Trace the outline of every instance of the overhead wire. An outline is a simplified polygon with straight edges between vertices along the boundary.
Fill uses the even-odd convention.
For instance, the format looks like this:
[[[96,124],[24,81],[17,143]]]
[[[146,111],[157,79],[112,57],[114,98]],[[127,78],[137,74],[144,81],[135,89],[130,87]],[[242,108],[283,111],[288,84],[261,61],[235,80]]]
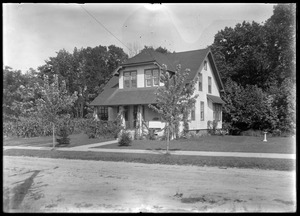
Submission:
[[[79,6],[91,17],[99,24],[108,32],[122,44],[130,51],[133,51],[126,45],[117,37],[103,25],[100,21],[87,10],[81,5]]]
[[[99,24],[108,32],[116,39],[128,49],[128,50],[132,52],[132,50],[126,45],[117,37],[107,28],[92,14],[81,5],[79,6],[91,17]],[[151,52],[147,49],[145,49],[148,54],[154,59],[156,60],[157,59],[153,56],[152,52]]]

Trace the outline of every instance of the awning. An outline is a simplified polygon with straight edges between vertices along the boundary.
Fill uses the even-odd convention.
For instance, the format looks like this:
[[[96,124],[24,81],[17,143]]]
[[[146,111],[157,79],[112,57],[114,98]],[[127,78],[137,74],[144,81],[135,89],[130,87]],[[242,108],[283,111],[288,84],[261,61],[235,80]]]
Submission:
[[[209,95],[207,93],[207,98],[211,100],[213,103],[221,104],[225,104],[225,103],[221,98],[217,96]]]

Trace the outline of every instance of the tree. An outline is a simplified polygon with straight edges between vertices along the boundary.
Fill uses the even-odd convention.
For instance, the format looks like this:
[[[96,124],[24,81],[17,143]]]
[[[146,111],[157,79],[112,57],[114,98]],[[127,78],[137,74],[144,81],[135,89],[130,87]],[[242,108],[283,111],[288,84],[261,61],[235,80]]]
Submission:
[[[276,77],[277,81],[279,85],[284,82],[284,78],[292,78],[295,82],[295,65],[296,39],[296,4],[289,3],[291,4],[279,4],[274,6],[273,14],[266,22],[264,26],[265,30],[265,37],[269,59],[271,63],[273,72],[272,76]]]
[[[245,88],[230,79],[229,78],[225,84],[225,90],[226,94],[223,96],[223,100],[227,103],[224,106],[223,114],[223,118],[224,122],[230,123],[231,128],[230,129],[232,134],[237,134],[241,131],[250,129],[259,130],[264,130],[273,131],[278,123],[277,116],[277,109],[273,106],[274,100],[274,96],[270,95],[265,92],[260,88],[254,85],[247,85]]]
[[[244,103],[251,98],[256,98],[253,105],[261,111],[259,115],[264,115],[262,119],[266,122],[265,128],[268,124],[269,130],[280,130],[280,132],[293,132],[295,123],[295,76],[296,72],[295,67],[295,36],[296,36],[295,4],[279,4],[274,6],[273,15],[263,24],[243,22],[237,24],[234,29],[227,27],[216,34],[214,42],[211,47],[215,60],[218,69],[222,80],[225,85],[225,94],[221,96],[227,103],[224,107],[224,120],[229,123],[241,130],[258,128],[259,124],[251,114],[252,106],[243,106],[239,103]],[[241,95],[236,95],[241,91],[245,101],[241,99]],[[262,102],[260,97],[256,93],[262,94],[264,99]],[[256,104],[255,101],[261,101],[262,104]],[[249,118],[245,118],[245,113],[249,114]],[[269,112],[263,112],[263,107]],[[263,101],[268,101],[267,106]],[[237,119],[240,124],[235,124]],[[247,93],[246,90],[253,91]]]
[[[73,95],[69,95],[66,89],[66,85],[64,80],[60,83],[59,84],[58,76],[56,74],[54,77],[54,82],[51,84],[49,84],[47,76],[44,77],[44,85],[42,86],[36,85],[38,86],[35,87],[40,88],[42,95],[37,101],[37,105],[38,113],[42,116],[40,117],[52,123],[53,129],[53,150],[55,147],[55,124],[56,124],[59,117],[59,114],[62,114],[68,110],[73,105],[77,98],[77,94],[76,91]]]
[[[177,65],[175,74],[170,74],[167,70],[167,66],[163,64],[160,77],[160,81],[165,85],[158,88],[156,95],[156,105],[149,105],[149,107],[160,114],[166,123],[165,130],[167,134],[167,146],[166,150],[169,154],[169,143],[170,135],[174,135],[176,125],[184,119],[183,113],[191,108],[194,104],[198,95],[194,95],[195,84],[196,80],[193,81],[188,84],[186,83],[186,79],[190,71],[191,70],[187,69],[181,73],[181,66]]]
[[[31,68],[24,75],[18,70],[14,70],[10,67],[6,66],[3,71],[3,97],[4,121],[14,121],[21,117],[27,117],[34,111],[35,107],[35,101],[39,96],[38,90],[34,86],[35,83],[39,83],[40,81],[37,75],[37,72]]]
[[[156,48],[155,48],[152,46],[144,46],[144,48],[139,51],[139,53],[144,52],[149,50],[159,52],[164,54],[171,53],[170,51],[165,48],[163,48],[160,46]]]
[[[67,91],[72,95],[75,91],[79,93],[79,96],[71,113],[76,117],[84,117],[87,112],[87,104],[93,100],[99,93],[101,93],[105,85],[112,76],[113,70],[119,66],[124,60],[128,58],[127,54],[120,48],[112,45],[108,47],[99,45],[93,48],[89,47],[80,49],[74,48],[73,53],[70,53],[63,49],[58,51],[56,57],[51,57],[46,62],[46,64],[38,68],[40,72],[40,77],[42,78],[44,74],[48,76],[51,84],[54,80],[54,74],[58,75],[59,79],[62,79],[66,81],[66,85]]]

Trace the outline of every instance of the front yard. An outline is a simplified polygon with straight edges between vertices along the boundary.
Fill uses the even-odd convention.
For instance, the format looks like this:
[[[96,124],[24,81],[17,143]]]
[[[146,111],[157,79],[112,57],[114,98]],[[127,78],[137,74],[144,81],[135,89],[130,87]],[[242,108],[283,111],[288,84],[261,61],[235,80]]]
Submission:
[[[214,166],[222,168],[230,167],[243,168],[268,169],[275,170],[295,170],[295,160],[289,159],[252,158],[232,157],[202,156],[172,155],[172,151],[178,150],[193,151],[238,152],[271,153],[295,154],[295,138],[277,137],[268,138],[268,142],[262,142],[262,137],[238,136],[208,136],[199,138],[176,140],[171,141],[170,148],[171,155],[161,154],[122,153],[82,151],[60,151],[57,147],[55,151],[43,150],[17,149],[8,149],[3,152],[3,156],[25,156],[45,158],[57,158],[87,160],[108,161],[137,162],[142,163],[180,165],[209,166]],[[98,148],[115,149],[133,149],[156,150],[166,150],[166,141],[138,140],[134,140],[130,146],[122,147],[116,143],[98,147]],[[52,137],[41,137],[26,139],[18,138],[4,139],[4,145],[18,145],[43,146],[52,146]],[[84,145],[108,141],[105,139],[90,139],[84,134],[71,135],[71,144],[67,147],[72,147],[80,145]]]
[[[3,146],[31,146],[42,147],[40,146],[47,147],[52,147],[52,136],[48,136],[46,137],[23,138],[16,137],[10,138],[4,138],[3,141]],[[73,147],[83,145],[98,143],[106,141],[115,140],[112,138],[93,138],[89,139],[87,135],[83,133],[79,133],[81,134],[73,134],[69,136],[70,140],[70,144],[63,147]]]
[[[187,151],[205,151],[228,152],[241,152],[264,153],[272,153],[295,154],[295,139],[291,137],[273,137],[266,139],[269,141],[263,142],[263,137],[239,136],[204,136],[206,137],[188,139],[172,140],[169,147],[170,151],[180,150]],[[117,144],[113,144],[101,146],[95,148],[118,149],[131,149],[154,150],[166,150],[166,141],[144,140],[134,140],[130,146],[122,146],[122,147]]]

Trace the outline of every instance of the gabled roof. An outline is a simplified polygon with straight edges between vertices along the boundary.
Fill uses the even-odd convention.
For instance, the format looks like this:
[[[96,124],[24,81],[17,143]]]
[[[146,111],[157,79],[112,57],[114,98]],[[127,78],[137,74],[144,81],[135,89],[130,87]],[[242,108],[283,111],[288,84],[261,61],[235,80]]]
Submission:
[[[118,77],[114,76],[107,84],[104,89],[102,93],[97,96],[90,104],[90,106],[104,106],[123,105],[144,104],[151,104],[155,103],[156,98],[155,94],[157,90],[157,87],[145,88],[139,88],[119,89],[118,86]]]
[[[206,49],[196,50],[176,53],[172,53],[164,54],[150,50],[142,52],[139,54],[129,59],[122,64],[115,70],[114,75],[118,75],[117,74],[119,69],[126,67],[131,66],[155,63],[159,64],[161,67],[163,64],[167,65],[168,70],[174,72],[176,71],[176,66],[181,63],[181,71],[183,72],[186,68],[190,68],[190,73],[187,78],[187,82],[193,80],[196,76],[199,69],[203,62],[206,57],[208,58],[211,64],[213,72],[220,90],[221,92],[224,88],[221,79],[216,67],[214,59],[211,52],[209,48]],[[97,97],[89,104],[92,106],[104,106],[121,105],[144,104],[155,103],[155,94],[156,88],[142,88],[120,89],[118,85],[119,77],[117,76],[113,76],[109,82],[106,85],[102,93]]]
[[[210,50],[208,48],[206,49],[197,50],[182,52],[166,54],[168,58],[172,63],[175,68],[179,63],[181,66],[181,71],[183,71],[188,68],[189,70],[190,68],[190,73],[187,79],[189,81],[194,79],[198,70],[206,57],[208,54]]]
[[[175,72],[176,68],[177,67],[173,67],[174,64],[169,60],[167,55],[162,53],[151,50],[146,50],[142,52],[124,62],[121,66],[127,66],[140,64],[145,63],[149,63],[156,62],[161,66],[164,64],[168,66],[168,70]]]

